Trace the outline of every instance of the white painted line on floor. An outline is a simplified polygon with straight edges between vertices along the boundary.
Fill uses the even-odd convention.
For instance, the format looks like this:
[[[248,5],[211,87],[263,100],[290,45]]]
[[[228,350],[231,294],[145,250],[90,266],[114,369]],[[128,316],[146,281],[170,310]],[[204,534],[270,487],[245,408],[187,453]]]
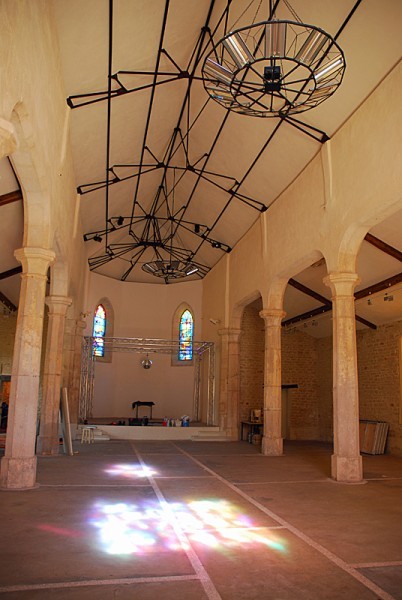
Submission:
[[[133,488],[146,487],[150,487],[150,483],[141,483],[135,484],[117,483],[115,484],[39,484],[40,488],[46,488],[44,487],[53,488],[95,488],[99,487],[104,488]]]
[[[357,563],[349,565],[351,566],[358,569],[365,568],[386,567],[398,566],[402,566],[402,561],[389,561],[387,562],[381,562],[361,563]]]
[[[398,477],[382,476],[383,477],[378,477],[374,478],[366,477],[365,478],[368,482],[371,481],[380,481],[385,482],[383,481],[398,480],[402,480],[402,477]]]
[[[187,456],[200,466],[210,473],[232,490],[252,504],[261,511],[271,518],[279,523],[312,548],[316,550],[341,569],[357,580],[363,585],[372,591],[382,600],[397,600],[392,596],[379,587],[342,559],[315,541],[281,517],[264,506],[233,484],[208,467],[204,465],[185,450],[181,450],[183,454]]]
[[[295,483],[300,484],[309,483],[321,483],[325,482],[328,483],[328,478],[317,480],[288,480],[284,481],[278,480],[273,480],[253,482],[236,482],[235,486],[258,485],[281,484],[291,484]]]
[[[170,479],[174,480],[179,479],[214,479],[212,475],[199,475],[179,476],[181,475],[175,476],[166,476],[154,475],[154,478],[159,480],[160,479]]]
[[[198,577],[192,574],[191,575],[150,577],[127,578],[117,579],[93,580],[88,580],[70,581],[49,583],[37,584],[15,585],[0,587],[0,593],[7,593],[39,590],[82,587],[91,586],[124,585],[130,585],[144,583],[164,583],[182,581],[197,581]]]
[[[181,526],[169,504],[166,500],[155,479],[152,475],[148,475],[149,480],[157,497],[163,511],[168,515],[170,523],[176,535],[180,542],[184,552],[185,552],[209,600],[222,600],[220,595],[214,585],[202,563],[198,556],[192,547],[188,538]],[[143,467],[147,466],[140,454],[133,444],[133,449],[140,463]]]

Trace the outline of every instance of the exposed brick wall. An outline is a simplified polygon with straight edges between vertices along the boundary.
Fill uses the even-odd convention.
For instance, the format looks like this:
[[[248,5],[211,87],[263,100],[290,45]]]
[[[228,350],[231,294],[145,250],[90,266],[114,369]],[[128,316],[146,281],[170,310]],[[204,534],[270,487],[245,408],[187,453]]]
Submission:
[[[319,394],[317,339],[297,330],[293,330],[289,332],[282,331],[282,384],[297,384],[298,388],[291,391],[290,395],[289,420],[289,429],[290,439],[319,439]]]
[[[394,454],[402,455],[402,426],[400,422],[401,400],[400,377],[400,340],[402,336],[402,320],[391,324],[381,326],[376,330],[366,330],[357,333],[358,369],[359,379],[360,419],[386,421],[390,426],[388,437],[387,450]]]
[[[1,374],[7,375],[11,375],[11,369],[14,345],[14,341],[16,328],[17,315],[4,316],[6,315],[0,315],[0,364]]]
[[[240,338],[240,406],[239,404],[240,421],[249,420],[250,416],[250,410],[263,408],[264,359],[265,334],[264,321],[259,315],[259,309],[249,306],[244,309],[241,326],[242,332]]]
[[[16,315],[0,315],[0,374],[5,375],[11,375],[11,371],[16,325]],[[2,389],[0,384],[0,404],[3,400]]]
[[[319,391],[319,432],[318,439],[321,441],[333,441],[333,366],[332,362],[333,350],[333,339],[331,335],[330,337],[322,338],[316,340],[317,355],[318,359],[317,364],[317,371]]]

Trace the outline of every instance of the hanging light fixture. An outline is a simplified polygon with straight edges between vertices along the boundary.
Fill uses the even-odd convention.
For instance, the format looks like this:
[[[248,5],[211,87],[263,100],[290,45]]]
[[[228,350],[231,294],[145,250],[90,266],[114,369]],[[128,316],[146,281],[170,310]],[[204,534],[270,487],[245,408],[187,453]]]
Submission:
[[[204,86],[211,98],[226,108],[235,112],[251,116],[266,117],[278,116],[283,117],[303,112],[319,105],[333,94],[341,83],[345,69],[345,59],[342,50],[331,36],[320,28],[302,23],[288,2],[283,0],[295,20],[278,20],[273,13],[272,0],[270,4],[270,20],[257,23],[236,29],[223,37],[213,48],[204,61],[202,72]]]
[[[150,369],[152,365],[152,361],[148,358],[148,354],[147,354],[145,359],[143,360],[142,360],[141,364],[144,369]]]
[[[177,260],[157,260],[142,264],[142,269],[149,274],[166,279],[176,279],[192,275],[198,272],[198,268],[194,263]]]

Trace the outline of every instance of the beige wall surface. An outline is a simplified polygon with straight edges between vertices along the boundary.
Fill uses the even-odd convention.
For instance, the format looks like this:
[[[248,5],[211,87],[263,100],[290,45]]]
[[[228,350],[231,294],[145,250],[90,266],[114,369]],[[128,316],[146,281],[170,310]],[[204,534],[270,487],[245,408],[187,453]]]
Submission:
[[[131,406],[134,401],[155,401],[153,416],[160,418],[164,417],[179,418],[184,414],[193,416],[194,366],[171,366],[171,355],[155,354],[148,356],[154,363],[149,370],[142,368],[141,361],[146,357],[145,353],[126,353],[114,352],[110,363],[97,362],[95,370],[95,384],[93,417],[130,417],[135,416]],[[91,273],[85,310],[90,313],[87,317],[86,335],[91,335],[92,315],[98,302],[106,296],[114,311],[114,337],[165,339],[172,340],[172,323],[176,309],[184,302],[192,309],[195,321],[194,330],[194,339],[201,342],[201,308],[202,286],[201,281],[181,283],[172,285],[158,284],[145,284],[121,282]]]
[[[205,334],[217,341],[220,352],[219,331],[210,325],[207,318],[212,311],[218,316],[224,327],[237,329],[240,325],[243,309],[261,294],[264,308],[282,309],[283,297],[288,279],[324,256],[329,273],[341,272],[356,273],[357,255],[364,236],[372,227],[402,208],[402,147],[400,143],[400,130],[395,124],[402,122],[402,108],[399,91],[402,83],[402,65],[398,64],[333,137],[319,152],[299,176],[266,211],[234,248],[205,278],[203,284],[203,307]],[[332,440],[332,348],[328,342],[321,340],[323,354],[312,347],[307,353],[313,363],[316,357],[326,366],[323,373],[312,368],[312,376],[309,405],[304,407],[306,419],[302,422],[297,416],[297,411],[292,413],[290,430],[295,436],[318,435],[319,439]],[[401,437],[393,416],[393,436]],[[300,390],[291,394],[292,404],[300,397]],[[284,353],[284,376],[288,367]],[[394,385],[394,395],[399,392],[399,385]],[[363,406],[366,394],[362,388]],[[395,449],[401,444],[392,442]]]
[[[214,303],[217,312],[224,313],[225,322],[234,326],[238,322],[240,306],[248,303],[248,297],[261,293],[264,308],[281,306],[282,295],[288,279],[324,255],[330,272],[341,271],[354,272],[358,250],[365,234],[375,224],[402,208],[402,169],[402,152],[398,129],[395,124],[402,121],[402,108],[397,91],[402,79],[402,67],[400,63],[352,116],[327,144],[330,144],[331,152],[324,146],[306,168],[240,241],[226,260],[222,260],[205,278],[203,303],[206,308]],[[220,274],[219,279],[214,272],[217,268]]]
[[[23,192],[24,206],[24,246],[39,247],[53,250],[56,255],[56,261],[52,270],[51,293],[73,296],[73,313],[78,316],[81,309],[84,289],[83,279],[87,266],[78,213],[76,186],[69,143],[68,128],[70,113],[62,83],[57,36],[49,3],[44,0],[29,1],[23,0],[17,2],[3,2],[1,6],[2,33],[0,37],[0,89],[0,116],[13,130],[17,148],[9,155]]]

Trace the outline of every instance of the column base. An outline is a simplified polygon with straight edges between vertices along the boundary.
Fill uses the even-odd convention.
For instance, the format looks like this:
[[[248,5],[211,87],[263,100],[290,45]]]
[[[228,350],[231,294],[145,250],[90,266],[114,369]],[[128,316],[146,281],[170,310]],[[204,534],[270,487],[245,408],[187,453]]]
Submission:
[[[262,441],[262,447],[261,451],[263,455],[278,456],[283,455],[283,438],[270,438],[266,436],[263,436]]]
[[[37,441],[37,448],[36,455],[51,456],[59,455],[59,437],[56,438],[48,436],[38,436]]]
[[[353,457],[344,457],[334,454],[331,457],[331,477],[337,481],[348,483],[354,483],[363,482],[363,472],[362,457],[360,456],[352,458]]]
[[[19,490],[36,488],[36,475],[37,457],[35,456],[29,458],[13,458],[3,457],[1,461],[1,467],[0,484],[1,488]]]

